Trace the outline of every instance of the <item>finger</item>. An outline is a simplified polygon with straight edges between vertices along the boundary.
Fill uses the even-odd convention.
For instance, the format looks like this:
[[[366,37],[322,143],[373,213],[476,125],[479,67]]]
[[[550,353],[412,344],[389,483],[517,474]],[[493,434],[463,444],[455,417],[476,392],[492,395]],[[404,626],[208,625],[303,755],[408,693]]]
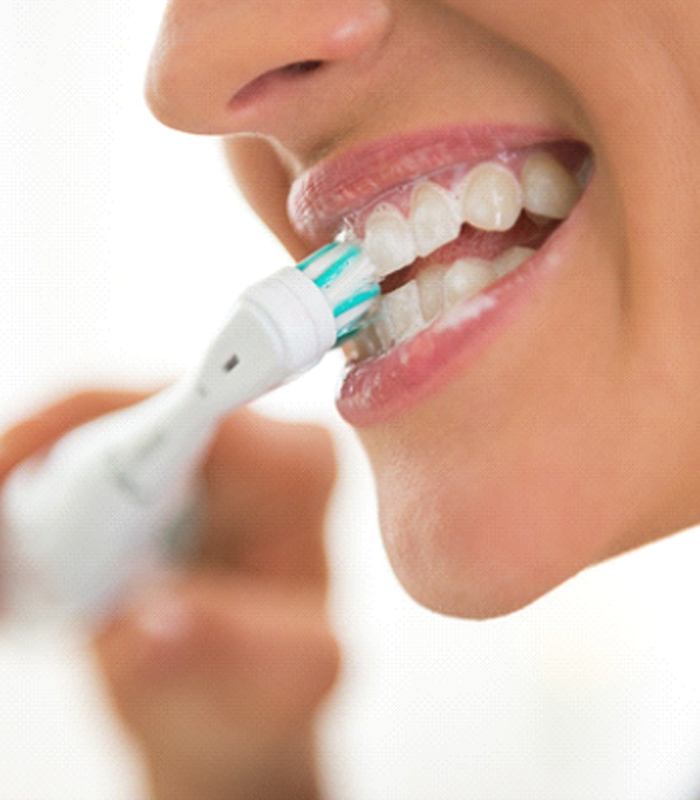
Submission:
[[[0,439],[0,480],[4,479],[7,475],[18,463],[48,447],[69,430],[106,413],[142,400],[151,393],[147,392],[108,390],[86,390],[64,398],[16,424],[6,431]]]
[[[242,747],[262,747],[310,719],[336,679],[339,667],[339,650],[324,618],[313,599],[243,578],[203,577],[192,577],[144,601],[100,633],[95,641],[96,652],[118,711],[138,737],[149,745],[180,753],[184,757],[205,740],[210,748],[221,748],[221,756],[228,758]]]
[[[209,453],[205,467],[207,505],[203,535],[203,557],[209,561],[228,564],[248,573],[323,585],[326,575],[326,563],[323,540],[325,518],[337,471],[332,439],[328,431],[316,425],[282,422],[245,410],[229,417],[223,424]]]

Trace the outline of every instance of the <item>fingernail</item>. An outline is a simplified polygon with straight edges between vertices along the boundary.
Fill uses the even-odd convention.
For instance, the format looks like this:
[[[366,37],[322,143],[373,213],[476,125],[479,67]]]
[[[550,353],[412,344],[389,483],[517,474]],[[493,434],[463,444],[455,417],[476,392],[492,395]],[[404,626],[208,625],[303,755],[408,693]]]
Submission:
[[[172,643],[183,639],[187,634],[191,626],[192,617],[190,609],[182,597],[171,591],[161,591],[143,603],[136,615],[136,625],[148,638],[161,642]]]

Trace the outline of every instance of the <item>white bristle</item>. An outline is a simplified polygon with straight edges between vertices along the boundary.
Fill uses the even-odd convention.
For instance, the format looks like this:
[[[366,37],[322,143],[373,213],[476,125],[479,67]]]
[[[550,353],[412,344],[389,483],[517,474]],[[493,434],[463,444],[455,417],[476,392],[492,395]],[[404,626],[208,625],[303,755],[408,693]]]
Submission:
[[[308,278],[314,281],[322,275],[343,253],[339,244],[334,242],[321,248],[311,255],[297,266],[301,269]]]
[[[334,313],[336,329],[342,335],[345,329],[351,328],[372,306],[379,291],[377,280],[377,270],[358,242],[334,242],[316,251],[298,265],[298,269],[318,286]],[[345,304],[351,304],[351,308],[343,309]],[[352,300],[359,300],[356,305],[352,306]]]
[[[354,294],[359,288],[370,285],[376,282],[376,270],[367,256],[362,252],[357,256],[349,261],[346,268],[330,284],[321,288],[332,306]]]
[[[358,320],[373,306],[374,302],[372,301],[368,301],[348,311],[336,318],[336,326],[339,331]]]

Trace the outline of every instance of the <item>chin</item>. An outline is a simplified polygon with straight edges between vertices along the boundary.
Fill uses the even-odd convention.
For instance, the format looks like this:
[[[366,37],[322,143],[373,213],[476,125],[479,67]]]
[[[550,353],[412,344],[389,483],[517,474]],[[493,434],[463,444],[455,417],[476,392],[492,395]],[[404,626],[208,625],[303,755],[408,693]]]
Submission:
[[[438,513],[433,520],[417,517],[407,508],[395,513],[384,511],[380,523],[385,546],[391,566],[404,589],[418,604],[441,614],[471,619],[488,619],[513,613],[529,605],[579,572],[586,564],[574,559],[563,559],[553,564],[550,558],[545,562],[540,548],[535,540],[543,533],[535,521],[524,523],[515,519],[503,519],[494,514],[491,518],[470,518],[466,512],[462,519],[445,519]]]
[[[551,591],[588,566],[608,556],[601,549],[601,542],[615,538],[614,520],[606,519],[599,507],[594,513],[584,505],[577,509],[559,477],[559,492],[550,480],[538,483],[531,475],[516,483],[504,475],[475,476],[477,471],[453,473],[452,480],[446,470],[426,467],[422,474],[417,460],[401,469],[402,480],[396,480],[395,465],[375,464],[382,538],[392,568],[406,592],[421,605],[441,614],[472,619],[494,618],[516,612]],[[575,474],[568,483],[573,490]]]

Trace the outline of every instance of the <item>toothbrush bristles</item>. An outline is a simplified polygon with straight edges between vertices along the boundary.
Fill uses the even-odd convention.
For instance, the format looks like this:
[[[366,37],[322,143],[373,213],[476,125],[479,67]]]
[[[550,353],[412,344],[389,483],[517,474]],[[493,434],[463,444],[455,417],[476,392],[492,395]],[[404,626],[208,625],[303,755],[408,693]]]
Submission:
[[[375,301],[380,292],[376,269],[357,242],[343,241],[335,241],[321,248],[296,266],[320,288],[333,312],[338,332],[336,346],[354,336],[364,327],[363,320],[369,310],[375,305]]]

